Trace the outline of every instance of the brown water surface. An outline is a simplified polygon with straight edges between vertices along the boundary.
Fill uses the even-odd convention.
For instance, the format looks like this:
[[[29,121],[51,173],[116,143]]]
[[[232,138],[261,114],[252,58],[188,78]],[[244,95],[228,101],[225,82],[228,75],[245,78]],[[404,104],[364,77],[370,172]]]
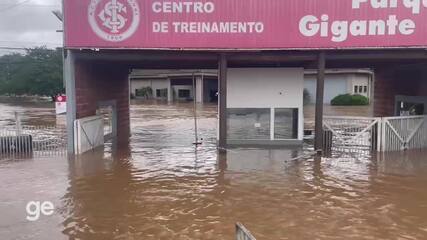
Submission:
[[[131,110],[132,128],[133,134],[129,146],[118,149],[108,145],[104,151],[92,152],[78,158],[65,158],[55,157],[8,161],[0,161],[0,239],[211,239],[234,239],[234,222],[241,221],[259,239],[427,239],[427,152],[414,152],[371,157],[367,155],[342,155],[338,158],[291,160],[304,153],[304,149],[230,149],[227,153],[219,154],[215,146],[217,120],[216,105],[199,106],[199,131],[204,144],[195,150],[191,104],[151,104],[134,103]],[[2,124],[10,124],[15,108],[26,114],[27,124],[56,123],[49,106],[0,104]],[[39,221],[31,222],[26,220],[25,206],[27,201],[53,201],[56,213],[52,216],[42,216]]]

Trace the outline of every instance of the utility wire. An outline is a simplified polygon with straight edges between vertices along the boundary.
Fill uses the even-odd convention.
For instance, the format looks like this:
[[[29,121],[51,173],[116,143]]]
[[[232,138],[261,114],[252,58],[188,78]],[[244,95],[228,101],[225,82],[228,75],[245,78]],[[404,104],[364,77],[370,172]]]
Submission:
[[[57,4],[58,5],[51,4],[53,5],[48,5],[32,4],[22,4],[17,6],[28,7],[38,7],[45,8],[43,7],[50,8],[57,7],[61,7],[61,5]],[[16,4],[1,4],[0,2],[0,7],[5,7],[7,8],[12,7],[16,7]],[[2,9],[0,9],[0,10],[4,10]]]

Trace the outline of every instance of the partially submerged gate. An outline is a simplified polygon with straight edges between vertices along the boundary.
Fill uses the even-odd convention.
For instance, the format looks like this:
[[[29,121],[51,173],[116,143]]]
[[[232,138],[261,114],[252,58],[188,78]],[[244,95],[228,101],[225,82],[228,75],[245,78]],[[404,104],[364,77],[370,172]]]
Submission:
[[[329,131],[332,136],[329,140],[324,143],[331,146],[326,146],[326,148],[337,151],[353,152],[368,151],[374,151],[378,149],[380,140],[379,138],[378,131],[381,120],[380,118],[351,117],[324,117],[324,129],[327,133]]]
[[[66,129],[54,126],[5,126],[0,132],[0,159],[11,159],[28,158],[40,156],[65,156],[67,148],[66,135]]]
[[[376,118],[354,117],[324,117],[324,126],[325,136],[330,136],[325,143],[325,151],[353,152],[380,151],[384,152],[391,151],[403,151],[413,149],[418,149],[427,148],[427,115],[422,116],[410,116],[394,117]]]
[[[400,151],[405,150],[427,148],[427,116],[425,115],[423,116],[415,116],[395,117],[391,117],[383,118],[382,127],[382,143],[381,150],[385,152],[386,151]]]

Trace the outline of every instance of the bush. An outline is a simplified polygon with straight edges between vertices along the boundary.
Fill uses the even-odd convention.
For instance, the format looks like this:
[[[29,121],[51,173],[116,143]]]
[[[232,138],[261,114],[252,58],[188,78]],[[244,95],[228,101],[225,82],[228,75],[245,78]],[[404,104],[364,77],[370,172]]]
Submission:
[[[151,98],[153,95],[153,91],[151,87],[143,87],[145,88],[137,89],[136,92],[136,97],[143,97],[147,99]]]
[[[340,106],[355,106],[368,105],[369,103],[369,99],[366,97],[361,95],[357,95],[346,94],[342,95],[339,95],[333,99],[332,98],[331,105]]]

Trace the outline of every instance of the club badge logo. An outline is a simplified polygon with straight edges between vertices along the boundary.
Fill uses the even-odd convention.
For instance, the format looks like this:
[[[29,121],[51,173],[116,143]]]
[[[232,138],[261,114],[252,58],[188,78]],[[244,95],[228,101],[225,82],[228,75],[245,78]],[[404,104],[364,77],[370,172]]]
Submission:
[[[91,27],[95,34],[104,40],[112,42],[118,42],[126,40],[134,34],[138,28],[140,20],[140,11],[137,0],[91,0],[88,10],[88,19]]]

